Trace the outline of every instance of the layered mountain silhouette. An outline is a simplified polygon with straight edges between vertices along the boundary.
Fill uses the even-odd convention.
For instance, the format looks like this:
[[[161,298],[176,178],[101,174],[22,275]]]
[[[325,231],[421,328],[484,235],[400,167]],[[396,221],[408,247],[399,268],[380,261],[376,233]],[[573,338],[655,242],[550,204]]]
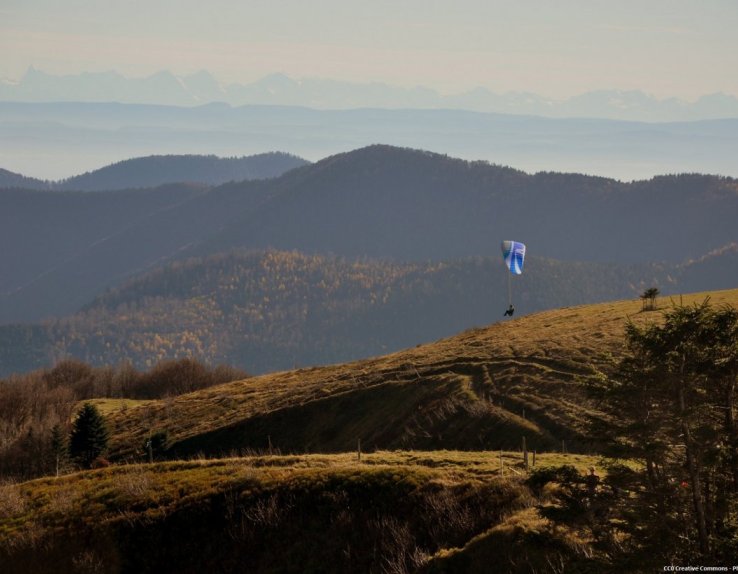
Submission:
[[[223,158],[212,155],[174,155],[141,157],[123,161],[89,172],[58,181],[44,181],[0,169],[0,188],[18,188],[40,190],[101,191],[147,188],[176,183],[194,183],[217,185],[233,181],[274,178],[290,170],[308,164],[304,159],[288,154],[275,152],[243,157]]]
[[[738,99],[729,94],[719,93],[704,95],[692,103],[675,98],[661,99],[637,90],[603,90],[584,93],[561,101],[528,92],[496,93],[480,86],[462,93],[446,95],[427,87],[404,88],[381,83],[358,83],[316,78],[292,78],[282,73],[274,73],[247,84],[223,84],[205,70],[189,75],[177,76],[165,70],[144,78],[127,78],[115,72],[92,73],[58,76],[30,67],[18,82],[0,81],[0,101],[72,101],[93,102],[108,101],[189,106],[212,102],[226,102],[232,105],[284,105],[336,109],[367,107],[464,109],[487,112],[529,114],[556,117],[589,117],[649,121],[665,121],[733,117],[738,116]]]
[[[202,254],[233,246],[266,247],[336,253],[347,256],[389,257],[406,260],[438,260],[497,252],[500,238],[525,238],[534,253],[563,260],[632,263],[654,261],[680,262],[685,259],[700,257],[736,240],[732,222],[738,208],[737,182],[733,179],[690,174],[663,177],[627,184],[608,179],[571,174],[541,173],[534,175],[482,162],[468,162],[430,153],[384,146],[373,146],[331,157],[306,169],[293,171],[273,183],[269,199],[259,209],[257,218],[249,214],[207,238],[195,250]]]
[[[308,253],[329,253],[350,258],[367,257],[411,261],[437,261],[497,253],[501,239],[525,240],[532,254],[559,260],[625,264],[665,262],[673,265],[697,259],[737,241],[738,184],[734,179],[699,175],[666,176],[628,184],[606,179],[579,175],[545,173],[530,175],[513,169],[480,162],[472,163],[426,152],[378,145],[339,155],[291,171],[276,179],[235,183],[212,188],[182,185],[145,191],[127,191],[98,194],[17,191],[0,193],[0,240],[11,247],[0,254],[2,269],[0,316],[2,322],[27,321],[74,312],[105,288],[114,286],[134,274],[172,260],[227,251],[235,248],[297,250]]]
[[[0,337],[4,349],[0,369],[4,373],[43,366],[69,354],[98,365],[128,359],[143,368],[166,356],[196,355],[211,362],[230,362],[253,372],[353,359],[409,346],[499,319],[507,303],[506,274],[499,260],[502,239],[524,240],[530,257],[525,272],[514,284],[518,315],[563,306],[638,296],[653,285],[666,295],[734,287],[738,282],[738,182],[732,178],[687,174],[630,183],[575,174],[540,173],[535,175],[482,162],[470,162],[418,150],[375,145],[293,169],[276,178],[228,183],[224,185],[176,184],[150,189],[92,192],[10,190],[0,191],[0,243],[10,247],[0,252]]]
[[[280,105],[251,105],[236,107],[218,103],[188,107],[111,103],[24,103],[0,101],[0,155],[5,169],[44,179],[57,179],[132,157],[168,154],[214,154],[227,157],[261,153],[266,149],[288,151],[312,161],[377,143],[428,150],[472,160],[484,159],[530,171],[558,171],[604,175],[627,181],[671,173],[694,172],[738,176],[734,159],[738,141],[738,118],[657,123],[580,118],[574,110],[562,118],[552,118],[446,109],[381,109],[373,108],[324,110]]]
[[[0,189],[5,188],[43,189],[49,189],[49,183],[35,178],[28,177],[0,168]]]

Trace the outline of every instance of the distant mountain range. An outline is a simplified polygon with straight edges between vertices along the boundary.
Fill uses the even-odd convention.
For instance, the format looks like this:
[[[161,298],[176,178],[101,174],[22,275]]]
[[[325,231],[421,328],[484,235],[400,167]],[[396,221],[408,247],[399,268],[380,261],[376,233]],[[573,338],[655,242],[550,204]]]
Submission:
[[[321,109],[377,108],[439,108],[552,117],[590,117],[637,121],[678,121],[738,117],[738,97],[720,93],[705,95],[691,103],[675,98],[659,99],[639,91],[606,90],[587,93],[563,100],[556,100],[531,93],[511,92],[500,94],[481,87],[460,94],[444,95],[427,87],[402,88],[379,83],[362,84],[315,78],[294,79],[282,74],[272,74],[250,84],[222,84],[206,71],[179,77],[165,70],[145,78],[127,78],[115,72],[93,73],[57,77],[31,67],[18,82],[0,81],[0,101],[48,102],[52,101],[111,102],[189,106],[222,101],[232,105],[271,105],[304,106]]]
[[[35,190],[103,191],[147,188],[176,183],[197,183],[209,185],[217,185],[232,181],[273,178],[295,168],[308,164],[305,160],[289,154],[274,152],[239,158],[221,158],[214,156],[182,155],[152,156],[127,160],[76,176],[57,181],[46,181],[27,177],[0,169],[0,189],[19,188]]]
[[[274,106],[248,106],[235,108],[225,104],[184,107],[99,103],[0,103],[0,168],[42,179],[62,179],[132,157],[194,154],[239,157],[278,149],[313,161],[346,151],[378,143],[429,150],[471,160],[484,160],[532,172],[547,171],[595,174],[624,180],[643,179],[661,174],[695,172],[738,177],[738,119],[664,123],[651,123],[588,119],[559,119],[450,110],[411,110],[365,109],[324,111],[298,107]]]

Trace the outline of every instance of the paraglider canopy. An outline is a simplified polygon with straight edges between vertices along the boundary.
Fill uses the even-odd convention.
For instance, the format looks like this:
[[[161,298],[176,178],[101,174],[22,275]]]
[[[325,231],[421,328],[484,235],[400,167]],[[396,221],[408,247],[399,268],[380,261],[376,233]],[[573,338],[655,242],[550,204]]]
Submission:
[[[507,266],[511,273],[518,275],[522,274],[526,248],[525,244],[514,241],[502,241],[502,251],[506,266]]]
[[[507,310],[503,315],[512,317],[515,310],[512,301],[512,291],[511,278],[513,274],[518,275],[522,274],[526,248],[525,244],[514,241],[503,241],[501,246],[505,264],[511,273],[508,276],[508,302],[509,306]]]

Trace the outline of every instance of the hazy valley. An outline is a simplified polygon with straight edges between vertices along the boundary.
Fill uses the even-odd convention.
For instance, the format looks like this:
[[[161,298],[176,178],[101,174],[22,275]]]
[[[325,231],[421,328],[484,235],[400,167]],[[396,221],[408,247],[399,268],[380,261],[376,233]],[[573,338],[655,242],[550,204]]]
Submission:
[[[190,107],[100,102],[0,102],[0,154],[5,159],[3,169],[42,179],[61,179],[133,157],[174,154],[212,154],[225,157],[258,154],[274,149],[315,161],[328,156],[379,143],[427,150],[470,160],[484,160],[534,173],[548,171],[604,175],[625,181],[647,179],[656,175],[693,172],[738,176],[733,158],[738,132],[734,114],[718,118],[655,122],[582,117],[579,108],[557,119],[526,112],[497,113],[438,108],[429,109],[397,108],[315,109],[311,107],[280,105],[247,105],[236,107],[217,102]]]
[[[425,86],[403,87],[380,82],[353,82],[316,78],[294,78],[282,73],[269,74],[251,83],[222,83],[205,70],[183,76],[164,70],[143,78],[131,78],[115,72],[60,76],[30,67],[17,82],[0,80],[0,101],[54,102],[88,102],[115,101],[123,103],[181,106],[195,106],[210,102],[223,102],[235,107],[248,105],[293,106],[333,110],[365,108],[406,109],[459,109],[469,111],[551,117],[584,117],[645,122],[688,121],[735,117],[738,113],[738,98],[722,92],[702,95],[690,101],[678,98],[658,98],[641,90],[596,90],[565,98],[552,98],[529,92],[516,91],[501,93],[479,86],[460,93],[446,94]]]

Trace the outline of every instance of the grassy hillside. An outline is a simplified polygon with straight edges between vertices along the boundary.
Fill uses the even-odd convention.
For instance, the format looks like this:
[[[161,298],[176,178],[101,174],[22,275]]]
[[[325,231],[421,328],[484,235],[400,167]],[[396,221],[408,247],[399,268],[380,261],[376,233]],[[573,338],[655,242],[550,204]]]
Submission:
[[[275,373],[215,387],[175,398],[111,412],[108,417],[113,433],[113,457],[137,456],[149,430],[168,430],[172,455],[202,454],[216,455],[271,446],[285,452],[335,452],[353,449],[360,438],[366,450],[394,448],[455,449],[516,448],[524,435],[531,449],[546,450],[559,449],[563,439],[569,450],[587,452],[597,447],[586,432],[587,418],[599,415],[595,406],[588,401],[582,385],[611,368],[614,359],[621,354],[625,322],[659,321],[659,311],[642,312],[640,301],[631,300],[543,312],[381,357],[345,364]],[[713,303],[738,305],[738,290],[710,293]],[[704,300],[705,293],[681,297],[683,304]],[[670,301],[661,299],[662,308]]]
[[[6,574],[25,572],[209,572],[214,571],[287,572],[406,572],[445,563],[451,551],[486,533],[518,525],[537,526],[536,517],[526,510],[535,500],[522,481],[524,474],[518,454],[505,453],[501,475],[498,453],[440,452],[371,453],[357,462],[354,455],[261,457],[119,466],[60,477],[0,486],[0,561]],[[564,531],[548,535],[559,545],[554,555],[567,561],[584,560]],[[571,463],[583,469],[594,460],[574,455],[566,456],[539,456],[538,466]],[[541,563],[555,551],[530,547],[525,552]],[[501,563],[504,572],[510,564]]]
[[[640,325],[663,320],[660,311],[644,311],[640,301],[621,301],[538,313],[381,357],[345,364],[277,373],[229,383],[168,399],[141,401],[97,401],[112,432],[112,461],[133,462],[59,477],[0,485],[0,560],[4,572],[152,572],[253,571],[442,573],[495,570],[503,573],[560,572],[590,573],[623,571],[618,562],[629,564],[627,555],[610,557],[597,542],[596,511],[617,492],[608,479],[636,468],[630,461],[610,461],[585,453],[598,447],[587,435],[587,418],[600,416],[582,386],[610,369],[623,350],[623,330],[628,319]],[[151,431],[167,430],[171,444],[167,455],[181,459],[140,465],[142,444]],[[738,290],[687,295],[676,303],[695,304],[709,296],[713,304],[738,306]],[[545,469],[566,464],[573,482],[549,485]],[[535,467],[526,472],[518,447],[523,436],[537,453]],[[565,500],[581,508],[584,522],[548,521],[566,511]],[[603,480],[595,494],[589,493],[582,476],[594,464]],[[572,453],[555,453],[563,439]],[[661,311],[672,305],[662,298]],[[359,460],[357,440],[364,449]]]

